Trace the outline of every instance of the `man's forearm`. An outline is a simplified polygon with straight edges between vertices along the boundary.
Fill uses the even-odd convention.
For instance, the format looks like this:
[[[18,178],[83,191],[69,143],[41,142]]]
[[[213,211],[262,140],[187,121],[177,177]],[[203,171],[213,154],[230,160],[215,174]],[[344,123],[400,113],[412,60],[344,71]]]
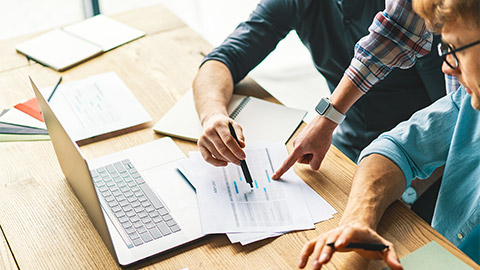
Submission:
[[[389,159],[381,155],[373,154],[362,159],[356,171],[348,201],[345,211],[340,222],[340,225],[352,222],[358,222],[367,226],[375,230],[381,218],[387,207],[400,197],[405,188],[405,178],[399,167]]]
[[[205,62],[199,70],[193,82],[193,93],[197,112],[202,125],[206,118],[211,115],[216,113],[220,113],[227,115],[226,107],[232,97],[233,91],[233,81],[229,70],[226,65],[218,61],[211,60],[206,62]]]
[[[335,108],[337,110],[344,114],[348,111],[351,106],[361,97],[363,96],[363,92],[360,91],[351,81],[347,76],[343,76],[341,80],[332,94],[330,100]]]

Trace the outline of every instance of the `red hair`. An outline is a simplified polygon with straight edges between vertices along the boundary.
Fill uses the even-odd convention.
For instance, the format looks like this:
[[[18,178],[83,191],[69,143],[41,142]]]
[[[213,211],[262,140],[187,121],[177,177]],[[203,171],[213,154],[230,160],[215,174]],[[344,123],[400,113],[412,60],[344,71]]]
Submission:
[[[454,22],[460,19],[475,27],[480,27],[480,0],[412,0],[413,10],[420,16],[426,20],[427,24],[433,27],[435,31],[439,32],[445,23],[449,23]]]

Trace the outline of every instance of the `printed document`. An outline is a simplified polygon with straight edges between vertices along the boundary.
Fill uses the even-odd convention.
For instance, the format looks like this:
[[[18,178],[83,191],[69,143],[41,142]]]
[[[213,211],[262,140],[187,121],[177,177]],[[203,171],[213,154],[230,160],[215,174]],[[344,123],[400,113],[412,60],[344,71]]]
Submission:
[[[304,182],[302,181],[301,185],[302,191],[304,197],[308,207],[314,223],[318,223],[333,218],[333,214],[338,212],[326,201],[317,193]],[[283,232],[267,233],[228,233],[227,236],[231,243],[239,243],[245,245],[268,238],[278,236],[288,232],[287,230]]]
[[[317,193],[304,182],[300,181],[303,196],[312,217],[314,223],[321,222],[333,218],[333,214],[338,213],[335,209]],[[232,243],[238,243],[245,245],[268,238],[279,236],[289,231],[285,231],[283,232],[246,232],[227,233],[227,236]],[[196,187],[191,167],[193,162],[189,159],[184,159],[177,163],[177,167],[180,171],[193,186]],[[281,147],[285,148],[285,146],[280,144],[270,144],[270,147]],[[200,154],[197,152],[190,152],[189,156],[194,156]]]
[[[287,155],[285,145],[280,144],[252,144],[245,148],[247,156],[246,160],[254,182],[253,190],[246,182],[241,169],[238,165],[230,164],[225,167],[215,167],[205,162],[198,152],[192,152],[190,158],[192,175],[196,188],[202,225],[204,233],[258,232],[281,232],[293,230],[308,229],[314,228],[312,218],[303,196],[300,183],[303,181],[290,169],[279,182],[271,179],[275,169],[279,167]]]
[[[110,72],[89,77],[82,80],[65,83],[60,84],[50,101],[50,105],[62,124],[73,140],[77,141],[88,138],[148,122],[152,119],[133,94],[115,72]],[[41,89],[43,95],[48,97],[54,88],[52,87]]]

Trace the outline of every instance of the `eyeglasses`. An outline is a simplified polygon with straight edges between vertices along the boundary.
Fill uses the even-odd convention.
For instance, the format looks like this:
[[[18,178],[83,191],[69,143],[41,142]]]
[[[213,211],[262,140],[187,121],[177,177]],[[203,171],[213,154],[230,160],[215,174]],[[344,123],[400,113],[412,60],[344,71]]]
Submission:
[[[438,44],[438,52],[439,56],[443,58],[443,60],[453,69],[455,69],[459,67],[458,59],[455,53],[466,49],[478,44],[480,44],[480,40],[477,41],[469,44],[468,44],[459,48],[455,49],[449,44],[443,42]],[[454,62],[446,56],[450,55],[450,53],[453,57]]]

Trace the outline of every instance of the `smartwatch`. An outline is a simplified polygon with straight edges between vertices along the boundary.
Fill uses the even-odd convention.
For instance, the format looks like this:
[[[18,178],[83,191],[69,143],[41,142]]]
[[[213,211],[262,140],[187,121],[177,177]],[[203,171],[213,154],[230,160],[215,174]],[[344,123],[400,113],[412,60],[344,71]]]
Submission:
[[[345,119],[345,115],[335,109],[330,100],[326,97],[323,97],[317,105],[315,109],[320,116],[325,117],[338,124],[339,124]]]

